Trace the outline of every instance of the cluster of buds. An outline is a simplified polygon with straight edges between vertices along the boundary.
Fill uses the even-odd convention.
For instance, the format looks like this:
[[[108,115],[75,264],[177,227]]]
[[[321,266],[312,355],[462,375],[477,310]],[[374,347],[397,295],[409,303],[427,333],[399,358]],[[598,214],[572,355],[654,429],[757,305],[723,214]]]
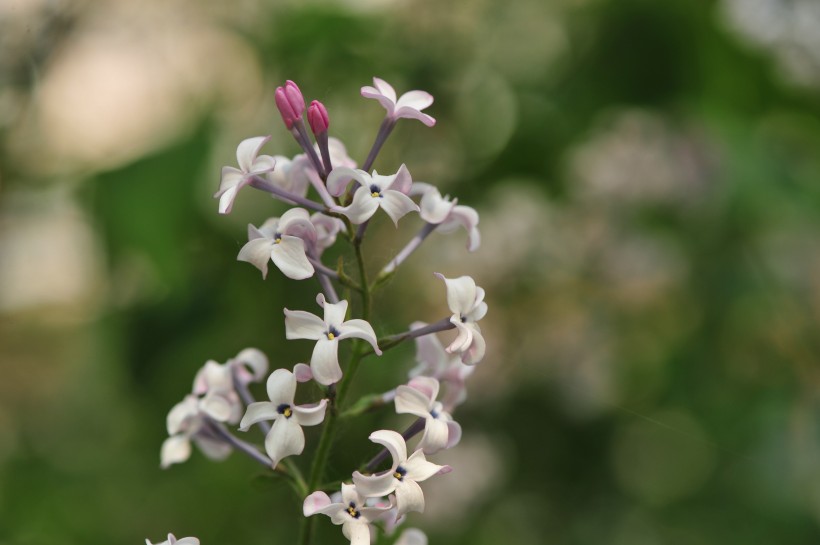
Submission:
[[[168,435],[161,452],[162,468],[189,459],[192,441],[210,458],[222,459],[235,449],[287,478],[302,501],[304,515],[300,543],[307,545],[312,540],[315,513],[329,516],[353,545],[369,545],[378,529],[391,535],[409,512],[424,512],[425,498],[420,482],[450,472],[452,468],[426,459],[459,443],[462,431],[451,412],[467,398],[466,381],[485,354],[485,342],[478,323],[488,311],[484,292],[470,276],[451,278],[435,273],[444,283],[442,307],[450,309],[437,321],[412,323],[406,331],[379,339],[371,324],[371,299],[389,277],[435,231],[450,232],[462,226],[467,234],[467,250],[472,251],[480,246],[477,211],[441,194],[431,183],[414,182],[406,165],[402,164],[393,174],[381,175],[372,168],[379,152],[400,118],[415,119],[432,128],[436,120],[421,111],[432,105],[433,97],[424,91],[411,91],[398,98],[392,86],[375,77],[373,86],[362,87],[361,96],[378,101],[387,110],[372,147],[360,169],[340,140],[328,136],[330,116],[324,105],[315,99],[308,108],[299,87],[291,81],[276,89],[275,100],[285,125],[304,152],[292,158],[260,154],[270,136],[248,138],[237,146],[237,167],[224,167],[217,197],[219,213],[229,214],[242,187],[251,186],[291,206],[282,215],[248,227],[248,240],[236,258],[256,266],[266,278],[270,261],[287,277],[298,281],[316,277],[320,290],[316,298],[322,317],[304,310],[284,309],[286,339],[315,341],[308,362],[268,371],[268,359],[256,349],[246,349],[223,365],[209,360],[196,376],[192,392],[168,414]],[[379,447],[377,453],[339,482],[340,488],[321,488],[340,420],[392,405],[397,413],[415,417],[403,433],[385,429],[369,432],[369,439]],[[346,403],[350,385],[362,360],[412,339],[416,342],[416,364],[396,388],[383,394],[370,394],[353,403]],[[424,223],[417,234],[369,281],[361,246],[371,219],[381,208],[396,225],[406,215],[417,212]],[[348,275],[344,258],[334,270],[322,262],[323,252],[337,243],[337,239],[345,239],[353,249],[357,280]],[[303,426],[323,426],[307,477],[294,458],[306,450]],[[315,381],[323,395],[308,404],[295,404],[298,384]],[[402,545],[424,545],[428,541],[420,529],[406,529],[395,543]],[[246,431],[256,425],[265,436],[261,446],[239,439],[228,427]],[[348,300],[338,298],[337,287],[358,295],[361,315],[353,318]],[[267,375],[267,401],[256,401],[248,388],[251,382],[259,382]],[[450,329],[456,333],[445,346],[437,337]],[[347,353],[346,366],[339,363],[341,350]],[[198,543],[193,537],[178,543]],[[411,449],[407,444],[421,433]]]

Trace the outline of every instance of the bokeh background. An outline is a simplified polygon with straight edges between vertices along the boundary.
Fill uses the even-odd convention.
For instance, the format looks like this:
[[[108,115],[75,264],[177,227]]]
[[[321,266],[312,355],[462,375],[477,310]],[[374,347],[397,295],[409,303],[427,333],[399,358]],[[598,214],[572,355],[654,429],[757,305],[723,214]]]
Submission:
[[[435,95],[433,130],[414,122],[401,122],[375,166],[387,172],[406,162],[415,179],[432,182],[480,211],[483,245],[475,255],[465,253],[463,233],[433,236],[381,294],[375,327],[381,334],[399,331],[414,319],[435,320],[446,314],[442,285],[431,273],[470,274],[487,290],[490,312],[483,322],[490,352],[473,377],[469,400],[456,415],[466,431],[461,446],[436,458],[456,468],[427,487],[428,513],[408,517],[438,544],[666,545],[813,544],[820,542],[820,375],[820,4],[815,0],[367,0],[324,1],[114,0],[0,0],[0,543],[19,545],[142,543],[168,533],[199,536],[204,545],[294,543],[302,506],[287,487],[239,455],[213,464],[196,451],[189,462],[162,472],[158,467],[167,411],[188,392],[194,373],[207,359],[226,360],[248,345],[261,348],[278,368],[308,358],[308,342],[285,342],[281,307],[314,309],[315,282],[287,282],[275,269],[265,282],[251,265],[234,261],[247,226],[284,211],[282,205],[247,189],[229,217],[218,216],[212,195],[242,138],[272,133],[266,153],[292,155],[299,151],[280,122],[272,100],[275,86],[294,78],[309,99],[321,98],[330,110],[332,131],[361,163],[384,111],[357,93],[375,74],[402,90],[425,89]],[[404,427],[409,421],[384,411],[345,427],[331,470],[341,477],[374,453],[365,436],[378,426]],[[410,344],[364,366],[356,384],[359,394],[386,389],[414,364]],[[384,220],[371,227],[367,260],[376,269],[419,228],[410,216],[397,231]],[[322,543],[346,542],[324,517],[320,522]]]

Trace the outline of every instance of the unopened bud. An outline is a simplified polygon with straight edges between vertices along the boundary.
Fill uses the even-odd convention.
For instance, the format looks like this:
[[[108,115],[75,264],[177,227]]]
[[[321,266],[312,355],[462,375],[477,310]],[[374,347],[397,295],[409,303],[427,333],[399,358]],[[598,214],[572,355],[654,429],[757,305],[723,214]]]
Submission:
[[[292,128],[293,124],[300,119],[305,109],[305,102],[301,92],[297,85],[292,80],[287,80],[286,84],[277,88],[275,92],[275,101],[277,106],[288,129]]]
[[[315,136],[316,135],[327,132],[329,125],[329,119],[327,111],[324,105],[320,102],[316,100],[313,100],[308,108],[307,115],[308,121]]]

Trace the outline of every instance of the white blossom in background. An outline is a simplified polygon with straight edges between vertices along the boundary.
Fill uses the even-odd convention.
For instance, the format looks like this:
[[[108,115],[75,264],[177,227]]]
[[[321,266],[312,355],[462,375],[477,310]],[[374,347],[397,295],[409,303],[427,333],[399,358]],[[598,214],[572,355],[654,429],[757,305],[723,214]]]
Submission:
[[[343,535],[350,540],[351,545],[370,545],[371,539],[370,524],[377,520],[389,511],[390,507],[367,507],[366,502],[366,497],[360,494],[356,486],[342,483],[341,488],[341,502],[333,502],[325,492],[319,491],[312,493],[303,502],[303,513],[305,517],[317,514],[323,514],[329,516],[333,524],[342,526]]]
[[[359,224],[367,222],[380,207],[388,214],[396,225],[401,217],[412,211],[420,211],[419,207],[408,196],[412,183],[411,175],[404,164],[394,175],[382,176],[375,171],[372,176],[363,170],[343,167],[334,168],[327,180],[327,187],[331,195],[340,196],[344,193],[351,180],[358,182],[359,186],[355,191],[351,205],[344,207],[337,206],[332,209],[337,212],[346,215],[352,223]]]
[[[214,197],[219,199],[219,205],[218,209],[220,214],[226,214],[230,213],[235,199],[240,189],[249,184],[252,178],[257,175],[263,175],[275,169],[275,161],[273,157],[266,155],[259,155],[262,146],[269,140],[271,136],[262,136],[243,140],[239,145],[236,153],[239,170],[233,167],[223,166],[220,185]]]
[[[404,530],[394,545],[428,545],[428,540],[426,534],[420,530],[415,528],[409,528]]]
[[[344,227],[344,223],[340,219],[317,212],[310,216],[310,220],[313,225],[316,232],[316,240],[315,247],[316,257],[321,256],[324,250],[332,246],[335,242],[338,234]]]
[[[451,448],[457,444],[461,438],[461,427],[444,408],[441,402],[436,401],[439,390],[439,382],[435,378],[420,376],[413,379],[406,385],[399,385],[396,391],[395,404],[396,412],[400,414],[412,414],[425,420],[424,432],[418,446],[426,454],[433,454],[443,449]]]
[[[447,353],[436,335],[430,334],[415,338],[416,348],[416,360],[419,364],[408,372],[409,378],[424,376],[435,378],[446,385],[445,393],[442,399],[442,403],[446,411],[450,412],[456,407],[465,401],[467,397],[466,381],[475,370],[475,366],[464,364],[461,360],[460,356]],[[422,322],[414,322],[410,328],[412,330],[427,326]]]
[[[436,122],[434,118],[421,112],[432,104],[434,100],[431,94],[418,90],[409,91],[398,98],[393,87],[383,80],[373,77],[374,87],[365,86],[360,89],[363,97],[377,100],[385,109],[389,118],[394,121],[400,118],[416,119],[431,128]]]
[[[446,349],[447,353],[459,353],[464,364],[474,364],[480,362],[485,353],[486,345],[477,322],[486,315],[487,305],[484,301],[485,292],[482,287],[477,287],[474,280],[468,276],[463,276],[453,279],[449,279],[438,273],[434,273],[439,278],[445,281],[446,286],[448,306],[453,314],[449,321],[458,329],[458,335]]]
[[[169,533],[166,541],[160,542],[153,544],[146,538],[146,545],[200,545],[199,539],[194,537],[187,537],[177,540],[173,534]]]
[[[421,195],[420,205],[420,216],[424,221],[439,226],[435,229],[441,233],[450,233],[462,226],[468,234],[467,249],[471,252],[477,250],[480,245],[480,233],[478,229],[479,215],[474,208],[458,204],[458,199],[452,199],[448,196],[442,197],[440,192],[435,186],[422,182],[413,182],[410,195]]]
[[[199,410],[209,417],[219,422],[228,422],[234,424],[239,421],[242,411],[242,403],[235,389],[232,368],[229,363],[220,364],[210,359],[196,374],[193,387],[193,393],[200,397],[198,403]]]
[[[324,308],[324,319],[305,311],[292,311],[284,308],[287,339],[305,339],[317,341],[312,354],[310,365],[315,380],[324,385],[329,385],[339,381],[343,375],[338,360],[338,341],[349,338],[359,338],[368,342],[377,355],[381,355],[374,330],[367,321],[360,319],[344,320],[348,306],[346,299],[334,304],[326,302],[324,295],[320,293],[317,297],[317,303]]]
[[[269,218],[259,229],[249,224],[248,229],[249,242],[240,249],[237,259],[251,263],[262,272],[263,278],[267,275],[268,261],[272,261],[288,278],[299,280],[313,276],[314,269],[307,256],[307,246],[315,246],[317,238],[316,230],[308,212],[301,208],[294,208],[284,213],[281,218]]]
[[[380,497],[395,493],[399,517],[410,511],[424,512],[424,496],[418,482],[424,481],[440,472],[446,472],[450,470],[449,466],[441,466],[427,461],[422,450],[416,450],[408,459],[405,439],[398,433],[391,430],[380,430],[370,434],[370,440],[385,447],[391,454],[393,461],[391,468],[387,471],[379,474],[366,476],[357,471],[353,473],[353,481],[360,493],[368,497]]]
[[[160,455],[162,468],[166,469],[172,464],[185,462],[191,455],[191,441],[195,442],[202,452],[209,458],[215,460],[222,460],[228,457],[231,451],[231,447],[223,442],[210,436],[205,429],[206,419],[200,408],[199,398],[190,393],[184,400],[173,407],[167,417],[167,430],[170,437],[163,442]]]
[[[272,461],[272,467],[276,467],[281,459],[288,456],[301,454],[306,443],[302,426],[313,426],[323,422],[328,400],[324,399],[317,404],[309,406],[294,404],[297,382],[295,375],[286,369],[278,369],[269,376],[267,383],[267,391],[270,401],[256,402],[249,405],[240,423],[240,431],[246,431],[254,424],[263,420],[275,420],[265,439],[265,449]]]

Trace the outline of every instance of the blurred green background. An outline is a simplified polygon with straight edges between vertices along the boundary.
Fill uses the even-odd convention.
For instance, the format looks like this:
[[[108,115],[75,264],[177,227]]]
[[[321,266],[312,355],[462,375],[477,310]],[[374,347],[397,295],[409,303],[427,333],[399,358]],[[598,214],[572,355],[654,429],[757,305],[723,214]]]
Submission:
[[[357,93],[375,74],[402,91],[424,88],[435,96],[436,128],[402,121],[375,166],[391,173],[404,161],[416,180],[430,181],[480,211],[483,246],[471,256],[464,249],[464,234],[433,235],[377,300],[377,333],[396,333],[418,318],[432,322],[446,314],[442,285],[431,273],[470,274],[487,290],[490,312],[482,324],[490,350],[471,381],[469,401],[455,415],[465,429],[462,445],[433,459],[456,470],[425,486],[427,513],[410,515],[407,525],[425,529],[433,544],[680,545],[817,544],[820,540],[820,375],[820,2],[809,0],[347,0],[338,2],[179,0],[1,0],[0,19],[0,543],[17,545],[142,543],[143,538],[196,535],[207,545],[294,543],[302,506],[286,486],[238,455],[214,464],[195,451],[189,462],[161,472],[158,459],[168,410],[188,392],[195,372],[207,359],[226,360],[248,345],[263,349],[280,368],[309,358],[309,342],[285,342],[282,306],[314,311],[315,281],[288,282],[274,269],[268,279],[234,257],[245,240],[245,226],[283,212],[284,206],[248,189],[228,217],[218,216],[212,195],[242,138],[272,133],[266,152],[291,156],[299,152],[273,108],[273,88],[291,78],[330,110],[331,130],[361,164],[384,111]],[[409,421],[384,411],[343,429],[331,470],[341,477],[374,453],[366,434],[380,426],[402,429]],[[414,363],[410,344],[362,367],[355,387],[362,394],[391,387]],[[375,269],[418,230],[420,220],[408,216],[396,232],[388,220],[372,226],[365,249]],[[321,518],[321,543],[345,543],[340,530]]]

